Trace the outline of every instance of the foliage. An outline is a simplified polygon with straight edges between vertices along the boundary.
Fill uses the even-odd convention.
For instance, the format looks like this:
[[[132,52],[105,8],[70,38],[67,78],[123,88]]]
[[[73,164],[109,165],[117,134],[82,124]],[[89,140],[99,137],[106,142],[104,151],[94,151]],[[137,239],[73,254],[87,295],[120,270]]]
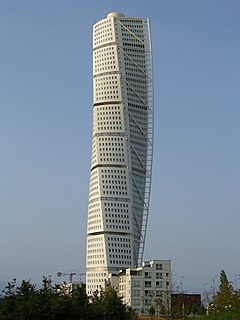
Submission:
[[[90,314],[89,319],[108,320],[128,320],[135,319],[135,315],[132,309],[123,304],[121,298],[117,297],[117,293],[113,288],[109,288],[106,292],[101,291],[99,294],[99,292],[95,292],[91,299],[90,310],[91,310]]]
[[[209,305],[209,319],[228,320],[240,320],[240,293],[238,289],[234,290],[233,285],[229,281],[226,274],[224,270],[221,270],[220,275],[220,282],[219,289],[216,295],[214,295],[212,301]]]
[[[149,313],[151,317],[151,320],[152,318],[155,314],[155,309],[152,305],[149,309]]]
[[[229,282],[226,274],[224,270],[221,270],[220,275],[220,281],[219,290],[214,298],[213,303],[215,308],[217,312],[222,312],[232,308],[234,304],[234,291],[232,286]]]
[[[200,308],[193,304],[189,305],[185,304],[183,300],[183,295],[180,294],[178,298],[172,306],[172,318],[177,319],[192,319],[196,316],[198,320],[240,320],[240,291],[235,288],[235,291],[231,283],[228,279],[226,274],[224,270],[221,270],[220,275],[220,282],[218,290],[216,294],[214,294],[216,288],[213,288],[213,293],[211,296],[206,292],[208,295],[206,300],[208,307],[208,313],[202,305]]]
[[[9,282],[0,301],[0,319],[3,320],[73,320],[83,320],[87,319],[92,320],[110,319],[123,320],[127,320],[134,319],[134,314],[131,309],[125,306],[117,295],[116,291],[112,289],[105,293],[102,292],[98,295],[96,294],[91,298],[91,303],[85,292],[85,286],[81,285],[77,289],[70,293],[67,286],[52,285],[52,281],[48,278],[43,278],[41,289],[39,289],[29,281],[23,280],[19,287],[16,286],[16,282],[15,278],[10,284]]]

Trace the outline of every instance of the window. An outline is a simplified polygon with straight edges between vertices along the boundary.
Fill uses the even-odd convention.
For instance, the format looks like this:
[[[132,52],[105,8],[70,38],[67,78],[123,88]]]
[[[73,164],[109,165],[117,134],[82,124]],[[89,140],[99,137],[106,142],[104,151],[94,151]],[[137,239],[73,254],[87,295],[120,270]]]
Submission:
[[[151,287],[151,281],[145,281],[145,287]]]
[[[133,290],[133,296],[137,297],[140,296],[140,290]]]
[[[145,272],[145,278],[151,278],[151,273],[147,272]]]
[[[140,305],[140,299],[133,299],[133,305],[138,306],[136,305]]]
[[[156,281],[156,287],[163,288],[163,283],[159,281]]]
[[[156,264],[156,270],[162,270],[162,264]]]

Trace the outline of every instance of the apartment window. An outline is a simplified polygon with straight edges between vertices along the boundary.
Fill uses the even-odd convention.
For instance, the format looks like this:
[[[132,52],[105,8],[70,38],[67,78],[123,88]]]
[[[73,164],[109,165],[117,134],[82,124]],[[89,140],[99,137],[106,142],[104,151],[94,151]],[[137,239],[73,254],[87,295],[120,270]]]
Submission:
[[[148,290],[145,290],[145,297],[147,297],[151,296],[152,291]]]
[[[137,297],[140,296],[140,290],[133,290],[133,296]]]
[[[156,264],[156,270],[162,270],[162,264]]]
[[[140,287],[140,281],[136,280],[133,281],[133,286],[136,287]]]
[[[145,287],[151,287],[151,281],[145,281]]]
[[[162,282],[158,281],[156,281],[156,287],[162,288],[163,286]]]
[[[145,278],[151,278],[151,273],[147,272],[145,272]]]
[[[140,299],[133,299],[133,305],[137,306],[140,305]]]

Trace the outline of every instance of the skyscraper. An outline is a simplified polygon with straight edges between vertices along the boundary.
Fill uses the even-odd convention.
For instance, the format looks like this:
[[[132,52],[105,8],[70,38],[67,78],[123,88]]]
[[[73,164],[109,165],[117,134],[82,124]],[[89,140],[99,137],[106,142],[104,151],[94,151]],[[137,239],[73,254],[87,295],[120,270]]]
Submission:
[[[104,286],[109,273],[115,273],[122,269],[140,266],[142,262],[147,224],[151,183],[153,142],[153,84],[150,28],[148,19],[125,17],[122,13],[112,12],[93,26],[93,119],[92,152],[88,214],[86,261],[86,281],[88,295]]]

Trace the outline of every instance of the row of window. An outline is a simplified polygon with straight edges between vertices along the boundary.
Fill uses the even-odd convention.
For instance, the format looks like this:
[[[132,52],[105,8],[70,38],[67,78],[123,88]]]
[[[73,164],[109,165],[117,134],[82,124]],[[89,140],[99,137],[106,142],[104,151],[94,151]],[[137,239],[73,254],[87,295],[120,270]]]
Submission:
[[[110,57],[115,56],[116,48],[116,46],[109,46],[102,48],[94,51],[94,61],[96,61],[104,57],[110,56],[112,56]]]
[[[98,243],[103,241],[103,237],[102,236],[98,237],[95,236],[95,237],[88,238],[88,243]]]
[[[91,226],[88,226],[88,230],[89,232],[93,230],[97,230],[101,229],[101,225],[95,225]]]
[[[89,265],[100,265],[105,264],[105,261],[100,259],[101,260],[88,260],[87,263]]]
[[[115,61],[116,56],[115,55],[113,49],[111,53],[107,53],[99,54],[95,56],[94,61],[95,65],[100,64],[103,62],[105,62],[111,60],[111,61]],[[95,53],[96,55],[96,52]]]
[[[130,230],[130,227],[125,225],[117,225],[119,224],[115,225],[114,224],[112,225],[106,225],[106,228],[109,229],[119,229],[126,230]]]
[[[105,19],[98,22],[94,25],[94,28],[97,32],[97,30],[101,30],[103,28],[109,28],[107,27],[111,26],[111,19],[109,18],[110,19]]]
[[[100,130],[108,130],[106,131],[113,130],[122,130],[122,126],[104,126],[104,127],[99,125],[98,127],[97,125],[97,129]]]
[[[115,66],[105,66],[107,67],[103,68],[96,69],[96,72],[105,71],[106,70],[108,72],[112,70],[112,68],[113,70]]]
[[[95,41],[94,45],[95,43],[95,47],[97,45],[103,44],[101,43],[112,41],[113,39],[113,37],[105,37],[99,41]]]
[[[100,141],[99,146],[100,147],[108,147],[106,146],[112,147],[108,149],[111,150],[118,150],[118,148],[116,148],[117,146],[122,147],[124,146],[124,144],[119,142],[109,142],[101,143]],[[104,148],[100,149],[102,148],[99,148],[100,151],[105,150]],[[124,151],[123,147],[122,150],[123,151]],[[107,151],[107,148],[106,149]]]
[[[116,217],[121,218],[129,218],[129,216],[127,215],[110,213],[108,214],[109,213],[105,213],[106,218],[107,217],[110,216],[108,217],[113,217],[118,218]],[[127,212],[128,214],[128,210],[122,209],[114,209],[114,210],[109,208],[107,209],[105,209],[109,211],[122,212]]]
[[[114,163],[119,162],[125,162],[125,159],[123,158],[100,158],[100,162],[106,162],[104,163],[109,162],[116,162]]]
[[[110,206],[113,207],[111,206],[118,207],[128,207],[128,204],[122,203],[116,202],[118,203],[114,202],[110,202],[112,203],[106,202],[104,204],[105,208],[106,206]],[[119,170],[120,172],[123,170]],[[118,173],[118,170],[117,171]]]
[[[94,60],[95,68],[99,66],[103,66],[111,64],[115,64],[116,60],[115,62],[115,56],[113,55],[110,57],[108,57],[97,59]]]
[[[132,246],[130,244],[126,243],[116,243],[112,242],[114,243],[109,242],[108,245],[108,247],[120,247],[118,248],[122,247],[120,248],[124,247],[129,248]]]
[[[95,219],[95,217],[101,216],[95,213],[97,212],[100,212],[100,209],[97,209],[93,210],[95,209],[90,210],[89,208],[88,212],[88,216],[91,220],[92,215]]]
[[[110,241],[124,242],[130,243],[130,239],[128,238],[114,237],[108,237],[108,241],[112,240]]]
[[[89,221],[91,220],[89,218],[88,220],[88,229],[90,230],[93,228],[90,228],[91,225],[100,224],[96,227],[99,228],[101,223],[101,219],[97,219]],[[95,229],[94,227],[93,229]]]
[[[103,172],[106,173],[117,173],[124,174],[123,178],[126,179],[125,176],[126,176],[126,172],[125,170],[121,170],[120,168],[120,170],[116,169],[105,169],[101,170],[102,174]],[[117,176],[116,175],[112,175],[111,178],[116,179],[117,179]]]
[[[87,256],[89,260],[90,259],[101,258],[104,258],[104,254],[92,254],[94,255],[89,255]]]
[[[111,76],[104,75],[106,76],[101,76],[97,77],[94,79],[96,83],[96,85],[100,85],[105,84],[105,80],[106,82],[106,84],[115,84],[113,83],[117,84],[117,81],[116,80],[120,77],[116,75],[109,75]]]
[[[131,253],[131,250],[126,249],[128,250],[124,249],[113,249],[109,248],[109,252],[117,252],[121,253],[119,252],[126,253]]]
[[[119,191],[104,191],[103,189],[103,194],[112,195],[120,195],[127,196],[128,193],[127,192]]]
[[[105,70],[109,71],[110,70],[116,70],[116,66],[117,68],[115,61],[109,61],[107,62],[96,64],[94,69],[95,73],[102,72],[106,71]]]
[[[87,250],[87,253],[90,254],[95,253],[104,252],[104,251],[103,247],[102,249],[100,248],[96,248],[98,249],[91,249]]]
[[[110,264],[117,265],[128,265],[129,266],[131,262],[129,261],[114,260],[110,260]]]
[[[104,272],[100,272],[102,273],[88,273],[88,278],[98,278],[95,280],[99,280],[99,277],[105,277],[107,274]],[[104,281],[104,279],[101,280]]]
[[[99,148],[100,153],[102,151],[112,151],[112,148],[106,148],[108,147],[104,148]],[[124,152],[124,148],[115,148],[115,151],[120,151]],[[119,145],[120,147],[120,142]]]
[[[96,87],[95,91],[104,91],[112,89],[118,89],[118,86],[116,85],[108,85],[110,86],[99,87],[101,86],[97,87]],[[105,86],[105,81],[104,84]],[[117,81],[116,82],[117,84]]]
[[[109,254],[109,258],[125,259],[131,259],[131,256],[125,255],[111,254]]]
[[[112,185],[103,185],[103,187],[102,185],[103,189],[110,189],[123,190],[127,190],[127,187],[125,186],[120,186],[114,185],[116,186]]]
[[[119,98],[119,94],[118,90],[112,90],[108,91],[104,90],[105,91],[100,91],[95,93],[96,97],[99,97],[100,100],[100,98],[104,99],[106,96],[111,95],[111,97],[113,96]]]
[[[120,125],[123,123],[120,121],[114,121],[114,119],[111,121],[106,121],[108,122],[98,120],[98,126],[107,125]],[[121,117],[118,118],[121,119]]]

